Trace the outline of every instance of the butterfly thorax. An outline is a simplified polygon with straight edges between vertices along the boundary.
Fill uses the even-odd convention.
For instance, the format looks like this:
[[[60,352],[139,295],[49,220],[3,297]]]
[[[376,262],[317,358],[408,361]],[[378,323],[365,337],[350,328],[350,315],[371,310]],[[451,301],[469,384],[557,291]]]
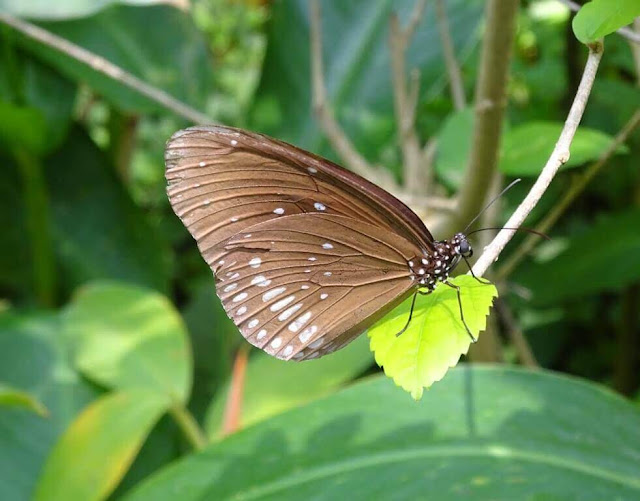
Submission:
[[[457,265],[463,256],[469,258],[472,254],[472,250],[464,234],[458,232],[451,239],[432,242],[433,250],[424,252],[422,256],[415,257],[407,262],[412,274],[412,280],[417,281],[419,287],[433,291],[439,281],[443,281],[447,279],[450,273]]]

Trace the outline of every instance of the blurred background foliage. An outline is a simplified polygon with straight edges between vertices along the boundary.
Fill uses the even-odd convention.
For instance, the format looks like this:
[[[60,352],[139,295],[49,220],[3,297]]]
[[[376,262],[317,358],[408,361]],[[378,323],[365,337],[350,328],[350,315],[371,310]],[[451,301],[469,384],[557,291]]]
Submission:
[[[233,365],[244,364],[245,343],[216,300],[211,273],[185,229],[171,211],[165,194],[163,147],[171,133],[190,124],[145,96],[53,49],[0,26],[0,242],[0,499],[117,499],[148,478],[137,497],[168,500],[180,485],[190,497],[245,495],[297,499],[330,486],[335,497],[349,490],[404,485],[400,497],[423,495],[426,481],[435,492],[512,499],[546,489],[536,478],[553,478],[555,499],[564,499],[580,481],[593,499],[640,497],[638,411],[612,394],[564,377],[504,368],[457,369],[416,404],[378,375],[340,392],[362,376],[377,374],[365,336],[335,355],[303,364],[284,363],[252,351],[244,374],[242,406],[235,424],[247,431],[223,440],[196,457],[188,451],[222,439],[233,393],[228,384]],[[188,2],[1,0],[1,11],[22,17],[101,56],[220,123],[262,131],[338,161],[311,112],[308,3],[304,0],[195,0]],[[543,243],[502,282],[500,292],[542,367],[601,383],[637,402],[640,377],[640,132],[635,131],[549,233],[553,240]],[[573,36],[570,12],[557,1],[522,1],[508,88],[508,110],[500,162],[503,174],[525,179],[506,196],[500,218],[503,222],[526,193],[553,146],[580,78],[586,51]],[[395,134],[387,29],[391,10],[406,20],[413,2],[323,0],[325,82],[335,114],[361,154],[402,177],[402,161]],[[640,105],[637,68],[628,41],[612,34],[569,162],[526,223],[534,227],[589,164],[597,159]],[[417,128],[421,139],[438,138],[435,170],[444,194],[457,191],[469,153],[472,112],[453,110],[432,5],[407,52],[407,67],[421,69]],[[412,456],[411,469],[374,467],[350,477],[337,468],[330,482],[310,481],[300,490],[270,484],[274,479],[352,454],[395,457],[393,450],[418,444],[426,450],[439,441],[477,440],[490,438],[506,449],[527,450],[525,434],[538,434],[532,449],[549,458],[564,454],[577,464],[570,476],[552,465],[513,460],[510,490],[492,490],[509,479],[495,474],[501,462],[493,449],[479,447],[473,459],[455,462],[456,452],[441,451],[442,462]],[[484,1],[448,0],[447,9],[454,46],[462,67],[466,94],[471,99],[477,76]],[[464,398],[473,380],[479,422],[495,421],[495,428],[476,430],[465,417]],[[498,322],[505,362],[516,363],[516,353],[506,333],[514,325]],[[584,434],[595,431],[592,450],[583,449]],[[518,235],[500,260],[506,260],[524,237]],[[422,477],[425,469],[443,473],[432,482]],[[274,416],[267,433],[256,424]],[[162,468],[185,455],[190,459],[166,470]],[[616,479],[592,472],[616,471]],[[281,414],[318,398],[311,406]]]

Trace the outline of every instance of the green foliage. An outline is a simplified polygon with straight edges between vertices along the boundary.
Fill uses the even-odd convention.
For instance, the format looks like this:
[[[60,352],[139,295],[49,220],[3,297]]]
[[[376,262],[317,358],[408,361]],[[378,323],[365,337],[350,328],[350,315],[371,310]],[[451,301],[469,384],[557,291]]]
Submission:
[[[328,394],[364,372],[372,363],[366,336],[362,335],[343,350],[321,359],[295,363],[284,362],[262,353],[255,353],[249,362],[246,371],[240,425],[244,428]],[[225,409],[228,399],[228,385],[221,390],[208,412],[205,425],[209,436],[213,438],[220,438]]]
[[[30,410],[42,417],[48,416],[48,412],[45,406],[33,396],[28,393],[0,383],[0,406],[24,408]]]
[[[164,394],[166,399],[186,403],[191,387],[192,367],[187,335],[181,319],[171,304],[159,294],[130,286],[113,283],[94,283],[79,290],[64,314],[64,330],[75,346],[75,362],[80,371],[90,379],[112,389],[142,389]]]
[[[511,130],[505,134],[500,163],[500,170],[507,175],[518,176],[536,176],[540,173],[553,149],[563,127],[563,123],[543,122],[530,122]],[[564,169],[579,166],[599,158],[611,145],[613,138],[599,131],[581,127],[577,131],[570,149],[570,159],[563,165]],[[625,153],[629,151],[627,147],[621,146],[616,151],[620,153]]]
[[[96,500],[103,499],[112,491],[128,468],[154,423],[169,408],[170,402],[167,396],[157,392],[139,389],[117,392],[101,397],[85,409],[67,429],[51,452],[40,477],[35,491],[34,500],[41,501],[56,499]]]
[[[629,264],[635,262],[634,257],[640,255],[640,232],[631,230],[640,228],[640,210],[636,209],[609,215],[598,221],[585,231],[571,239],[565,249],[552,259],[530,267],[519,274],[519,280],[536,292],[533,298],[538,304],[552,304],[563,300],[579,298],[599,292],[619,290],[640,279],[640,268]],[[577,276],[584,277],[577,285],[573,277]],[[602,242],[604,245],[595,245],[594,242]],[[553,281],[547,278],[554,277]]]
[[[632,22],[636,17],[640,16],[640,2],[637,0],[592,0],[584,5],[576,15],[573,21],[573,30],[577,38],[582,42],[586,44],[593,42],[614,32],[620,28]]]
[[[467,353],[471,340],[460,316],[457,290],[442,283],[430,294],[417,297],[411,323],[401,335],[397,335],[406,325],[411,307],[412,299],[408,299],[385,318],[369,330],[371,349],[375,354],[376,362],[383,367],[386,375],[392,378],[396,384],[409,392],[416,401],[423,396],[423,388],[429,388],[433,383],[442,379],[449,368],[457,364],[460,356]],[[463,275],[452,279],[451,283],[459,287],[464,316],[464,320],[475,338],[486,327],[486,318],[497,292],[493,284],[484,285],[471,276]]]
[[[396,338],[408,318],[408,302],[340,352],[309,363],[283,363],[253,349],[245,371],[232,372],[237,349],[245,343],[217,300],[211,272],[185,229],[168,207],[162,157],[166,138],[187,122],[155,101],[65,55],[5,27],[0,33],[0,414],[0,499],[100,499],[231,498],[638,499],[638,410],[595,385],[548,374],[495,368],[458,367],[430,388],[468,350],[470,339],[461,324],[455,290],[441,286],[434,294],[419,298],[409,330]],[[338,160],[311,108],[308,1],[192,0],[190,10],[154,0],[0,0],[1,11],[28,19],[123,68],[142,81],[223,123],[256,129]],[[640,136],[636,130],[550,231],[551,242],[538,246],[500,285],[501,300],[542,366],[604,383],[637,399],[640,369],[632,335],[638,329]],[[587,49],[570,36],[570,12],[558,2],[523,2],[519,15],[509,78],[500,167],[503,175],[525,177],[496,206],[492,226],[502,224],[524,197],[556,141],[580,75]],[[389,15],[395,11],[406,27],[415,1],[321,0],[325,74],[329,105],[346,135],[367,159],[403,177],[390,74]],[[419,71],[417,131],[421,144],[435,137],[434,196],[454,195],[463,182],[471,148],[473,115],[486,1],[444,1],[469,107],[456,113],[451,98],[433,2],[429,2],[408,49],[406,71]],[[599,158],[640,105],[635,61],[627,41],[615,34],[606,38],[604,57],[566,168],[574,169]],[[637,2],[592,0],[575,18],[574,28],[584,42],[604,36],[638,16]],[[496,289],[461,275],[463,315],[475,334],[483,328]],[[579,171],[561,171],[525,223],[532,227],[556,206]],[[500,333],[505,362],[518,360],[507,316],[489,325]],[[429,387],[417,404],[384,377],[352,384],[364,374],[378,373],[368,343],[386,372],[416,397]],[[222,439],[219,432],[229,403],[239,407],[238,433]],[[489,271],[499,270],[524,236],[518,234]],[[191,451],[208,438],[213,444],[198,454]],[[482,233],[472,236],[477,253],[484,244]],[[422,214],[430,227],[438,214]],[[242,379],[240,395],[228,391]]]
[[[373,378],[308,406],[288,412],[212,446],[201,453],[178,462],[146,481],[127,501],[172,500],[178,488],[182,500],[219,499],[428,499],[448,500],[525,499],[636,499],[640,494],[637,458],[640,453],[640,414],[636,406],[595,385],[547,373],[492,367],[454,368],[444,381],[430,389],[421,403],[414,403],[383,378]]]

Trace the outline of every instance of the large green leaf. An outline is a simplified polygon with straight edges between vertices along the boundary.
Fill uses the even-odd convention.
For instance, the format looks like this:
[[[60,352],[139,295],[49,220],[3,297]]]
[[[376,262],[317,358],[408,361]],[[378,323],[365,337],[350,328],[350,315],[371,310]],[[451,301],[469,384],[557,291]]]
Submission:
[[[164,291],[168,289],[171,256],[168,243],[164,241],[160,232],[151,225],[141,210],[133,204],[129,196],[117,179],[103,155],[81,130],[74,129],[64,146],[46,161],[46,173],[52,210],[52,221],[56,251],[63,272],[61,279],[69,292],[78,285],[93,279],[120,279]]]
[[[85,409],[65,432],[52,451],[44,467],[35,491],[34,499],[38,501],[59,500],[100,500],[105,498],[115,487],[123,477],[146,437],[155,423],[171,404],[170,399],[165,395],[139,389],[112,393],[101,397]]]
[[[384,378],[377,377],[248,429],[175,464],[147,481],[128,500],[173,500],[178,494],[183,501],[207,499],[226,500],[373,499],[502,500],[529,499],[632,500],[640,498],[640,411],[628,402],[596,385],[539,371],[533,372],[497,367],[467,367],[454,369],[441,384],[433,386],[420,404],[411,401]]]
[[[68,357],[69,347],[61,331],[57,317],[50,315],[20,314],[5,312],[0,315],[0,380],[14,388],[28,393],[44,405],[48,412],[46,417],[42,417],[27,409],[0,405],[0,469],[2,480],[0,484],[0,499],[7,500],[29,499],[46,456],[59,435],[80,410],[95,397],[96,393],[74,369]]]
[[[64,328],[76,344],[76,362],[81,371],[88,377],[110,388],[125,389],[140,388],[166,395],[177,402],[186,403],[191,387],[192,366],[187,333],[180,317],[169,301],[158,293],[124,284],[110,283],[94,283],[81,289],[75,296],[64,316]]]
[[[556,257],[546,262],[524,268],[516,276],[518,281],[533,292],[532,299],[538,304],[552,304],[559,301],[583,296],[603,291],[612,291],[619,290],[640,279],[640,210],[636,209],[604,217],[583,233],[570,239],[568,247]]]
[[[572,23],[573,29],[576,36],[580,41],[586,44],[597,40],[607,35],[632,22],[638,16],[640,16],[640,2],[637,0],[592,0],[584,5],[576,15]]]
[[[211,63],[207,55],[206,44],[187,13],[173,7],[162,5],[143,7],[113,5],[98,13],[82,19],[42,23],[42,27],[73,42],[121,67],[152,86],[162,89],[178,99],[198,108],[204,108],[212,83]],[[68,56],[41,44],[25,39],[20,39],[26,48],[49,63],[72,80],[84,82],[119,108],[132,113],[142,113],[166,111],[161,105],[144,97],[121,83],[96,71]]]
[[[0,9],[15,16],[37,19],[66,19],[86,16],[96,12],[112,4],[127,4],[150,5],[160,3],[166,3],[166,0],[56,0],[54,3],[49,0],[0,0]]]
[[[515,128],[505,134],[499,168],[505,174],[516,176],[538,176],[550,156],[563,128],[563,124],[558,122],[530,122]],[[595,160],[607,150],[611,145],[613,138],[597,130],[580,127],[577,131],[570,148],[570,159],[563,165],[564,169],[581,165],[589,161]],[[629,151],[625,146],[621,145],[616,151],[621,154]]]
[[[315,360],[299,363],[282,361],[262,353],[256,353],[248,363],[239,425],[243,428],[285,411],[326,395],[358,376],[373,364],[366,336],[363,335],[348,346],[334,354]],[[209,436],[213,438],[220,437],[221,427],[228,395],[228,385],[218,395],[207,414],[206,427]]]
[[[393,1],[389,0],[322,0],[321,5],[325,71],[325,82],[332,107],[339,121],[360,152],[376,160],[382,150],[396,145],[388,41],[388,27],[390,14],[397,11],[402,22],[406,23],[415,2],[408,0]],[[326,144],[311,110],[311,91],[309,49],[309,9],[307,0],[287,0],[274,3],[268,35],[269,41],[262,77],[254,109],[254,127],[275,136],[316,152],[332,155]],[[420,69],[423,96],[446,89],[446,76],[433,2],[428,2],[425,13],[407,54],[407,67]],[[453,40],[457,53],[475,43],[484,1],[451,0],[446,3]]]
[[[417,400],[422,397],[423,389],[442,379],[449,368],[456,365],[461,355],[467,353],[471,340],[460,315],[460,307],[456,290],[444,284],[440,283],[432,293],[425,296],[418,295],[411,321],[405,331],[398,336],[407,323],[412,303],[412,297],[408,299],[371,329],[368,334],[371,340],[371,349],[375,354],[376,362],[384,368],[385,374],[393,379],[396,384],[411,393],[412,397]],[[486,318],[497,292],[495,286],[481,283],[471,276],[461,275],[449,281],[460,288],[460,298],[466,324],[475,338],[486,326]]]

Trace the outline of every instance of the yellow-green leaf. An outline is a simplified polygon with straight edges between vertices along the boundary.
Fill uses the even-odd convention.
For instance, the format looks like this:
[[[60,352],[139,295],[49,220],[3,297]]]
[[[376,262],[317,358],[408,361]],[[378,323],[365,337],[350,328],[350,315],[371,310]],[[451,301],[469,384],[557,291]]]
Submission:
[[[37,484],[34,497],[35,501],[56,500],[98,500],[106,498],[114,489],[128,470],[130,465],[152,427],[170,405],[170,399],[162,393],[144,390],[129,390],[106,395],[88,406],[68,428],[53,449],[48,458]]]
[[[441,283],[434,292],[426,296],[418,295],[412,320],[405,332],[397,336],[407,322],[411,305],[411,297],[369,330],[370,346],[375,355],[376,362],[384,368],[385,374],[393,379],[396,384],[411,393],[412,397],[417,400],[421,398],[423,390],[442,378],[449,368],[456,365],[461,355],[467,352],[471,341],[460,316],[459,305],[455,289]],[[495,286],[482,284],[470,276],[462,275],[450,281],[460,287],[461,298],[465,322],[475,337],[486,327],[486,317],[497,293]]]

